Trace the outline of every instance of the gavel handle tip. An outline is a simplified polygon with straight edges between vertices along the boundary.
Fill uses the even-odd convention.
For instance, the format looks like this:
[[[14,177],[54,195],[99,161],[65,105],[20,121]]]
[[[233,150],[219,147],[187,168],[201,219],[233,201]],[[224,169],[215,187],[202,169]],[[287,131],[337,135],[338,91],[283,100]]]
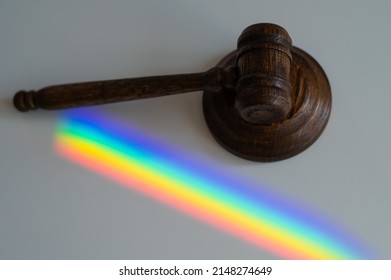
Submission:
[[[13,103],[16,109],[20,111],[21,112],[25,112],[31,110],[36,110],[37,108],[36,104],[34,102],[33,97],[36,92],[34,91],[23,91],[23,90],[16,93],[13,99]]]

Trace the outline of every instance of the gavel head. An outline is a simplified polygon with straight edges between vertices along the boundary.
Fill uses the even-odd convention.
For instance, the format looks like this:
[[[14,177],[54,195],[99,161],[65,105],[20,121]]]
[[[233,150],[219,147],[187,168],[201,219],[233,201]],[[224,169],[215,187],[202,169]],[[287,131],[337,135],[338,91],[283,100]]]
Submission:
[[[242,119],[253,124],[268,125],[281,121],[286,118],[292,107],[291,94],[290,71],[292,57],[291,52],[292,44],[291,39],[287,31],[278,25],[270,24],[256,24],[246,28],[242,33],[238,40],[237,47],[237,58],[238,80],[236,86],[235,107]]]
[[[314,58],[304,51],[292,45],[289,35],[282,27],[272,24],[256,24],[245,29],[239,38],[237,50],[224,57],[215,67],[230,70],[233,82],[219,92],[205,91],[203,99],[203,109],[206,122],[212,134],[221,145],[229,151],[245,159],[267,162],[286,159],[302,152],[315,142],[323,131],[328,121],[331,109],[331,89],[326,75],[321,67]]]
[[[306,52],[292,45],[291,39],[286,30],[277,25],[264,23],[250,26],[244,30],[238,40],[237,50],[224,57],[216,66],[205,72],[199,73],[90,82],[45,87],[37,91],[21,91],[14,95],[14,106],[21,111],[40,108],[47,109],[62,109],[74,107],[87,106],[188,92],[204,90],[203,106],[204,116],[210,130],[220,144],[228,150],[241,157],[256,161],[273,161],[285,159],[300,153],[316,141],[326,126],[331,111],[331,89],[326,75],[319,64]]]

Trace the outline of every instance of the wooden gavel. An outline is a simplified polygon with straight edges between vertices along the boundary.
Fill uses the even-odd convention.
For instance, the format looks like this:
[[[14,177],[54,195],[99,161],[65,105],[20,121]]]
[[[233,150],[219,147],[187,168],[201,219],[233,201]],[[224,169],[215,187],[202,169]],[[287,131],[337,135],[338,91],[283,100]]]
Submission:
[[[257,161],[273,161],[288,158],[304,150],[314,142],[322,132],[329,117],[331,105],[331,91],[326,75],[314,59],[303,51],[292,46],[291,38],[285,29],[275,24],[256,24],[246,28],[238,39],[237,50],[231,53],[221,60],[217,66],[205,72],[199,73],[149,77],[78,83],[46,87],[37,91],[20,91],[14,95],[14,105],[20,112],[41,108],[50,110],[95,105],[197,91],[204,91],[203,106],[206,121],[212,133],[220,144],[233,153],[247,159]]]

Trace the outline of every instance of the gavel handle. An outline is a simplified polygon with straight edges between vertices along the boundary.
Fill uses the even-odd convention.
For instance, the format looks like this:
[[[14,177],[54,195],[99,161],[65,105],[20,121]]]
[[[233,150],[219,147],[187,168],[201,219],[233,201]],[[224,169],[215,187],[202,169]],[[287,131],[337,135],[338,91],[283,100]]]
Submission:
[[[222,68],[215,67],[205,72],[200,73],[147,77],[123,79],[103,81],[78,83],[45,87],[37,91],[20,91],[14,95],[14,106],[20,111],[24,111],[33,110],[39,108],[52,110],[88,106],[146,98],[198,91],[208,91],[217,92],[224,88],[233,88],[236,80],[235,75],[236,71],[234,67]]]

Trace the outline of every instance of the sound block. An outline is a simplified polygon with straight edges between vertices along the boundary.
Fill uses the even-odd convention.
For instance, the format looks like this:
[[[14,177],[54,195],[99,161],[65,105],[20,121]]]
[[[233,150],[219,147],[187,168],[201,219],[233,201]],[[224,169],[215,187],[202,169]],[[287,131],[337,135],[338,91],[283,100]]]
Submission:
[[[203,111],[206,122],[212,134],[219,144],[232,153],[247,160],[262,162],[269,162],[283,160],[299,154],[313,144],[324,130],[330,116],[332,100],[331,89],[326,74],[318,63],[309,54],[298,48],[292,47],[292,58],[290,76],[292,88],[291,96],[293,106],[287,117],[282,121],[268,125],[253,124],[242,119],[234,107],[235,90],[225,89],[218,92],[211,92],[205,91],[203,95]],[[236,65],[236,50],[222,59],[216,66],[223,68]]]

